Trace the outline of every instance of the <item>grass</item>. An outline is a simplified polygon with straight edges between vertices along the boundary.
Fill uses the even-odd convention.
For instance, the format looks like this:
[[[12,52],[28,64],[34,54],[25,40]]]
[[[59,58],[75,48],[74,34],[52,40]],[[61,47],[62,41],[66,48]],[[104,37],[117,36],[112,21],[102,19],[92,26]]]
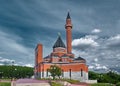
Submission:
[[[63,86],[59,83],[55,82],[51,82],[51,86]]]
[[[79,83],[80,81],[79,80],[67,79],[62,79],[62,81],[66,81],[72,84]]]
[[[91,86],[114,86],[114,85],[107,83],[98,83],[94,84],[91,84]]]
[[[11,83],[5,82],[0,82],[0,86],[11,86]]]
[[[54,82],[55,80],[58,81],[56,80],[62,81],[66,81],[72,84],[79,83],[80,81],[79,80],[67,79],[63,78],[65,79],[57,79],[53,80]],[[37,80],[51,80],[53,79],[47,78],[44,78],[40,79]]]

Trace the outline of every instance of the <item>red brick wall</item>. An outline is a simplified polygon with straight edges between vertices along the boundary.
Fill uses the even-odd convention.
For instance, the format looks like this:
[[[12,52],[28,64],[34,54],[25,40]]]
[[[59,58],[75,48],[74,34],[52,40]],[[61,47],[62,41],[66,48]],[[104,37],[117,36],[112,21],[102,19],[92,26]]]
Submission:
[[[88,72],[88,66],[87,68],[86,64],[82,64],[78,63],[79,64],[75,63],[71,63],[73,64],[55,64],[58,66],[65,72],[69,72],[70,68],[72,72],[73,71],[74,72],[81,71],[81,69],[86,72]],[[55,65],[53,64],[40,64],[42,65],[38,67],[41,67],[38,69],[42,69],[38,71],[41,72],[41,70],[47,71],[47,69],[49,69],[51,65]]]

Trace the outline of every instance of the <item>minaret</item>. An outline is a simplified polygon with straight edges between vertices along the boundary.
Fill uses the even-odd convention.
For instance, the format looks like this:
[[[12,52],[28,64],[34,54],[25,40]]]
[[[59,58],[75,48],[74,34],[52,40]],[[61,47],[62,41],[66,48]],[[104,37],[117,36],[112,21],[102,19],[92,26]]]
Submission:
[[[71,52],[72,50],[72,44],[71,46],[72,38],[72,30],[71,32],[72,28],[71,20],[70,16],[69,12],[68,12],[66,20],[65,29],[66,27],[66,37],[67,49],[67,53],[69,54],[73,53]]]

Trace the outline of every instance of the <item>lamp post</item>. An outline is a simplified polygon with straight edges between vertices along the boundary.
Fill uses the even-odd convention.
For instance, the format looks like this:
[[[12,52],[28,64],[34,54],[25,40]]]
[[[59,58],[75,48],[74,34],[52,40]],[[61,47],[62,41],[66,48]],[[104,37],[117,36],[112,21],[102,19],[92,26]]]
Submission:
[[[15,68],[14,71],[15,76],[13,77],[16,78],[17,77],[17,73],[15,72],[17,72],[17,68]]]
[[[12,72],[11,77],[11,81],[14,77],[14,61],[12,61],[12,69],[11,67],[12,71],[11,74]]]
[[[0,80],[2,77],[2,73],[4,72],[0,71]]]
[[[0,80],[2,76],[1,72],[0,71]]]

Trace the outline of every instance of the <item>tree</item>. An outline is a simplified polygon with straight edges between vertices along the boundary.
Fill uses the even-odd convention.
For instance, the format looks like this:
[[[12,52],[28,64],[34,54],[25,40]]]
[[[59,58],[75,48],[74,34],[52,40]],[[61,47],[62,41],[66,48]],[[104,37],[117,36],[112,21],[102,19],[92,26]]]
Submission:
[[[0,67],[0,78],[12,78],[10,77],[17,78],[24,78],[28,77],[26,78],[33,76],[34,72],[33,73],[33,68],[29,67],[17,66],[10,66],[4,65],[6,66],[3,65],[1,66]]]
[[[51,65],[49,70],[48,70],[51,74],[52,78],[53,76],[53,81],[57,75],[60,79],[60,75],[62,74],[61,68],[55,65]]]
[[[92,80],[97,79],[98,79],[99,75],[99,74],[92,71],[89,71],[89,79],[94,79]]]
[[[97,82],[104,83],[110,83],[115,84],[120,81],[120,74],[118,74],[114,72],[110,71],[106,73],[98,73],[90,71],[89,72],[89,79],[97,79],[99,81]]]
[[[116,85],[116,86],[120,86],[120,82],[119,81]]]

